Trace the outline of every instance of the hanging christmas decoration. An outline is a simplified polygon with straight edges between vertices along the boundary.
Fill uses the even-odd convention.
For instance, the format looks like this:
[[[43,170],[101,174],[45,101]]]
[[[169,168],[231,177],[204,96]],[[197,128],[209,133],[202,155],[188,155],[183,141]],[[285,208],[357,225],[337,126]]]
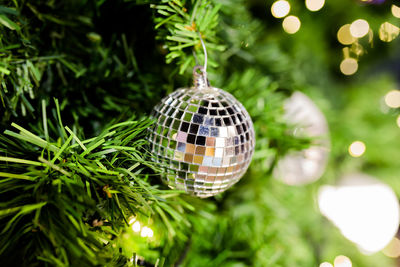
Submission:
[[[227,92],[219,88],[211,87],[207,78],[207,52],[203,41],[199,33],[200,40],[203,47],[205,59],[204,67],[196,66],[193,71],[193,86],[189,88],[181,88],[167,96],[153,109],[152,116],[157,120],[150,132],[149,139],[154,160],[165,169],[165,173],[162,177],[163,181],[172,188],[182,189],[190,194],[201,197],[209,197],[224,191],[240,180],[246,171],[250,163],[254,151],[255,139],[253,124],[251,118],[243,105]]]
[[[155,161],[165,168],[166,172],[162,179],[172,188],[184,189],[188,193],[201,197],[207,197],[215,195],[226,190],[238,181],[246,171],[250,163],[254,151],[255,139],[253,125],[250,117],[243,105],[230,94],[220,89],[210,86],[202,67],[196,67],[194,71],[194,87],[179,89],[166,97],[154,108],[152,115],[156,120],[154,127],[150,130],[150,138],[151,148]],[[201,75],[196,71],[201,70]]]
[[[284,105],[285,114],[284,117],[287,123],[292,124],[296,126],[293,133],[294,135],[299,136],[313,138],[312,145],[308,148],[301,151],[290,152],[278,161],[274,169],[273,175],[280,180],[289,185],[300,185],[310,183],[315,181],[321,177],[325,169],[329,153],[329,131],[327,122],[324,115],[309,97],[299,91],[293,93],[291,97],[287,99]]]
[[[320,212],[335,224],[346,238],[358,245],[361,251],[367,254],[374,253],[382,249],[391,241],[398,231],[400,220],[400,209],[397,196],[391,187],[368,175],[360,173],[346,175],[342,178],[337,186],[322,186],[319,191],[318,200]]]

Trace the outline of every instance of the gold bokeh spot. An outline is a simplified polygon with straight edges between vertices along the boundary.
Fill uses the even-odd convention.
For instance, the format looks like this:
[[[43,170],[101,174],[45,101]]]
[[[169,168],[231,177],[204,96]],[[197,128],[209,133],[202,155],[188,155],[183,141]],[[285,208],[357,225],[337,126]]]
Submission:
[[[350,32],[350,24],[345,24],[338,30],[337,35],[338,40],[341,44],[345,45],[349,45],[355,42],[356,40],[357,39],[353,37]]]
[[[356,59],[352,58],[346,58],[341,62],[340,67],[341,72],[345,75],[352,75],[357,72],[358,68],[358,63]]]
[[[399,35],[400,31],[399,27],[396,26],[388,22],[384,22],[380,27],[379,30],[379,38],[384,42],[390,42],[392,41]]]

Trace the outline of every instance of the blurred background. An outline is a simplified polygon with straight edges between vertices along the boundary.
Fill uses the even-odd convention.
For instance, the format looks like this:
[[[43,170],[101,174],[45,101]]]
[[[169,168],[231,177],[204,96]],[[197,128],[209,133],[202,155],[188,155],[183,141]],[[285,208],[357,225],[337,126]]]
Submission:
[[[322,156],[318,157],[318,151],[306,151],[301,155],[290,153],[274,172],[276,178],[292,186],[278,189],[287,191],[288,198],[294,195],[310,196],[309,203],[302,202],[294,206],[293,220],[298,220],[298,225],[308,225],[310,233],[320,229],[314,240],[317,253],[321,253],[319,261],[320,266],[357,266],[399,266],[399,249],[398,228],[399,224],[398,183],[399,164],[396,160],[399,154],[398,148],[400,93],[398,89],[399,76],[398,53],[399,44],[396,38],[399,33],[399,3],[395,1],[331,1],[307,0],[303,1],[277,1],[268,3],[269,14],[262,14],[261,5],[257,10],[258,16],[264,16],[269,26],[269,41],[277,44],[289,58],[292,64],[289,73],[294,82],[291,87],[308,95],[324,114],[329,126],[330,148],[328,163],[321,176],[318,168],[324,168]],[[286,102],[287,121],[296,123],[311,136],[327,136],[323,129],[315,130],[324,126],[317,111],[309,110],[308,114],[298,115],[311,103],[298,103],[297,112],[293,106],[294,99],[292,94],[292,99]],[[324,217],[317,225],[307,219],[302,204],[311,206],[315,212],[319,211]],[[313,184],[305,185],[314,172]],[[303,178],[299,169],[296,165],[303,166]],[[279,78],[287,81],[289,74]],[[312,239],[309,234],[305,234],[304,239]],[[288,174],[288,169],[293,171],[292,175]]]

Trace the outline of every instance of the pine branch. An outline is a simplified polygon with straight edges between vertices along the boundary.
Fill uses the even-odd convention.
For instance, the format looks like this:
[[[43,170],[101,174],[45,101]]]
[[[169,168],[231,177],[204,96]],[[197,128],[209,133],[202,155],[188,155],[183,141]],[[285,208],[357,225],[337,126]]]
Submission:
[[[36,49],[27,43],[27,22],[20,17],[18,6],[8,7],[0,5],[0,28],[5,36],[0,39],[0,92],[1,106],[0,111],[3,109],[11,110],[16,117],[16,110],[19,105],[23,116],[28,112],[32,113],[34,109],[28,100],[35,98],[35,92],[40,83],[42,74],[46,64],[46,60],[40,60],[34,63],[30,60],[37,55]],[[11,115],[6,113],[3,121]],[[23,53],[19,52],[23,50]]]
[[[221,5],[208,0],[199,0],[191,2],[183,0],[184,1],[162,1],[162,4],[150,5],[155,11],[155,16],[154,20],[158,39],[162,41],[168,51],[165,57],[168,64],[176,60],[179,67],[179,73],[182,74],[189,68],[204,61],[204,56],[200,40],[200,35],[206,44],[207,50],[210,53],[218,51],[222,51],[226,48],[219,43],[219,38],[217,37],[218,25],[218,13]],[[209,63],[211,67],[215,67],[219,64],[210,59]],[[192,48],[197,56],[192,55]]]
[[[150,161],[146,148],[145,134],[152,121],[145,119],[115,123],[94,138],[84,139],[77,133],[57,122],[47,121],[48,129],[53,129],[61,133],[60,128],[65,127],[64,141],[59,137],[53,139],[54,133],[44,139],[44,131],[38,135],[14,123],[14,130],[8,130],[0,138],[0,226],[1,231],[0,246],[0,255],[8,255],[7,262],[19,262],[23,259],[27,264],[39,261],[53,265],[61,266],[82,264],[86,266],[103,265],[116,260],[128,262],[134,253],[138,254],[153,262],[165,255],[165,251],[161,254],[147,244],[163,244],[165,250],[180,246],[174,242],[187,239],[185,235],[192,223],[184,214],[194,212],[196,200],[190,204],[180,196],[181,191],[161,190],[155,185],[151,185],[152,169],[159,173],[163,172]],[[131,216],[154,229],[154,237],[147,240],[129,229],[129,221]],[[16,249],[21,243],[27,243],[23,250]],[[133,241],[138,243],[133,247],[126,244]],[[173,252],[167,262],[174,261]],[[117,251],[122,248],[122,253]],[[117,259],[112,258],[118,255]]]
[[[151,73],[144,71],[144,64],[138,65],[137,53],[142,54],[135,48],[145,42],[153,42],[152,37],[146,35],[139,41],[127,31],[110,31],[108,27],[103,27],[111,20],[118,25],[131,24],[136,25],[132,12],[138,12],[133,5],[122,1],[88,1],[71,4],[67,1],[56,2],[49,0],[34,1],[13,1],[0,6],[0,13],[3,19],[0,27],[2,34],[0,41],[0,120],[2,129],[11,118],[20,122],[29,121],[40,107],[43,99],[49,102],[54,96],[69,104],[69,114],[82,123],[93,123],[91,132],[100,131],[104,125],[98,125],[103,121],[108,121],[121,114],[134,110],[139,112],[148,111],[148,106],[137,104],[144,99],[153,99],[162,89],[163,77],[156,79]],[[118,14],[112,14],[110,7],[119,7]],[[151,15],[149,6],[141,8]],[[120,10],[126,10],[126,14],[120,17]],[[140,26],[140,30],[147,32],[147,28]],[[163,61],[155,56],[152,61]],[[157,90],[150,90],[150,88],[161,88]],[[100,112],[105,109],[109,112]]]

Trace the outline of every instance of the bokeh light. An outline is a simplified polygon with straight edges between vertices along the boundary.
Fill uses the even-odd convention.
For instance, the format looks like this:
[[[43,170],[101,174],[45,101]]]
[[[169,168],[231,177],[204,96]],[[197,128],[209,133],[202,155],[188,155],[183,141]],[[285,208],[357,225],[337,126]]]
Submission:
[[[361,156],[365,153],[366,147],[364,143],[360,141],[355,141],[350,145],[348,150],[350,155],[353,157],[359,157]]]
[[[320,264],[319,267],[332,267],[334,266],[330,263],[328,262],[324,262]]]
[[[133,227],[131,227],[134,232],[139,232],[141,228],[140,222],[138,221],[137,221],[131,226]]]
[[[356,38],[353,37],[350,32],[350,24],[345,24],[338,30],[337,35],[338,40],[341,44],[345,45],[349,45],[355,42]]]
[[[130,225],[131,225],[136,221],[136,217],[130,217],[128,223]]]
[[[340,67],[341,72],[345,75],[352,75],[357,72],[358,68],[358,63],[356,59],[352,58],[346,58],[341,62]]]
[[[396,26],[388,22],[384,22],[380,27],[379,30],[379,39],[385,42],[390,42],[396,38],[399,34],[400,30],[399,27]]]
[[[298,17],[292,15],[285,18],[282,23],[283,29],[289,34],[293,34],[297,32],[300,29],[301,23]]]
[[[150,228],[146,226],[145,225],[142,229],[141,234],[142,237],[151,237],[149,238],[153,237],[153,230]]]
[[[393,238],[391,242],[382,250],[383,254],[389,257],[394,258],[400,257],[400,241],[397,237]]]
[[[274,17],[279,18],[285,17],[289,12],[290,10],[290,5],[288,1],[283,0],[279,0],[279,1],[274,2],[271,7],[271,12]]]
[[[396,237],[391,240],[390,242],[382,251],[385,255],[391,258],[396,258],[400,257],[400,240]]]
[[[350,26],[350,32],[352,36],[356,38],[360,38],[364,36],[368,33],[369,29],[369,25],[367,21],[362,19],[357,19],[359,20],[355,20]]]
[[[306,6],[308,10],[313,11],[317,11],[321,9],[324,5],[325,4],[325,0],[306,0],[305,3]]]
[[[400,18],[400,7],[396,6],[397,5],[392,5],[391,7],[391,11],[394,17]]]
[[[398,127],[400,128],[400,114],[397,118],[396,122]]]
[[[341,255],[337,256],[334,260],[334,267],[352,267],[352,263],[350,259],[347,257],[343,255]]]
[[[399,108],[400,106],[400,91],[398,90],[391,90],[393,91],[389,91],[385,96],[385,101],[386,105],[390,107],[391,108]]]
[[[376,252],[383,249],[393,238],[397,232],[399,226],[400,216],[399,205],[398,200],[392,188],[376,179],[364,174],[352,174],[344,177],[338,186],[325,186],[321,187],[318,197],[318,202],[321,213],[334,223],[345,237],[359,246],[361,252],[367,254]],[[335,261],[335,267],[337,266]]]

